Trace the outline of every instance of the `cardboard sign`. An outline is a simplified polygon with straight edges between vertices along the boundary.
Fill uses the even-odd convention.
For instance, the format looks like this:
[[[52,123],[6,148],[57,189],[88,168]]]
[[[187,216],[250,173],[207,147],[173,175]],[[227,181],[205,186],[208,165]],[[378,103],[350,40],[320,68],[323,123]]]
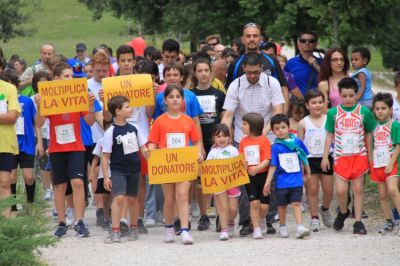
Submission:
[[[210,194],[222,192],[234,187],[249,183],[249,177],[244,165],[244,159],[243,155],[241,155],[236,157],[228,159],[216,159],[204,161],[201,165],[200,174],[201,174],[202,192],[205,194]]]
[[[104,91],[104,105],[107,110],[107,105],[108,101],[114,96],[120,95],[129,98],[130,102],[130,107],[139,107],[143,106],[154,105],[154,100],[153,85],[151,75],[147,74],[137,74],[135,75],[119,76],[107,78],[102,79],[102,87]]]
[[[187,147],[171,149],[160,149],[151,151],[150,157],[148,161],[148,167],[149,183],[152,184],[177,183],[181,182],[195,180],[198,176],[198,151],[197,147]]]
[[[78,78],[80,79],[62,80],[46,81],[38,83],[38,90],[41,97],[40,108],[40,112],[42,116],[75,112],[89,111],[88,91],[87,80],[86,78]]]

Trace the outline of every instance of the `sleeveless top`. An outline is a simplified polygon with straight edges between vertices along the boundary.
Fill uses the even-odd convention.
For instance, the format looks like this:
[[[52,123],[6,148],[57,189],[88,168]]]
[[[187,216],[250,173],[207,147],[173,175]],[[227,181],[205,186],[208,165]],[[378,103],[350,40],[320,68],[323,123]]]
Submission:
[[[374,144],[373,154],[374,168],[385,167],[389,164],[390,158],[393,154],[395,147],[393,144],[391,137],[391,127],[393,123],[392,119],[382,125],[378,124],[373,132]]]
[[[340,105],[337,108],[337,112],[335,120],[335,125],[334,144],[335,142],[334,155],[335,159],[346,156],[359,155],[367,155],[364,133],[364,129],[363,120],[361,113],[361,106],[359,103],[356,108],[352,112],[348,112],[342,109]]]
[[[351,76],[353,78],[354,78],[357,83],[359,90],[361,85],[359,80],[357,77],[357,76],[359,73],[363,73],[365,76],[366,81],[365,79],[366,84],[365,85],[365,89],[363,94],[359,100],[360,101],[368,101],[373,99],[372,88],[372,77],[370,71],[365,67],[364,67],[355,71]]]
[[[304,118],[305,126],[304,143],[307,148],[309,152],[308,158],[321,158],[323,154],[326,136],[326,130],[324,126],[326,121],[327,116],[325,114],[324,116],[324,121],[321,127],[319,127],[315,126],[311,120],[308,115]]]
[[[331,107],[335,107],[342,103],[341,102],[338,86],[338,85],[333,82],[328,78],[328,85],[329,93],[328,98],[329,96],[330,105]]]

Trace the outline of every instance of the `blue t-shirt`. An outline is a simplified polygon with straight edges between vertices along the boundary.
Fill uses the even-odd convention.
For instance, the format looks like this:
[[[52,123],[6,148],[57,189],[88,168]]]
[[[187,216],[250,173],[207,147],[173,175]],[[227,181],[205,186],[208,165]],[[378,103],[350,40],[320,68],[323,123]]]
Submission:
[[[360,99],[360,101],[369,101],[373,99],[372,86],[372,77],[370,71],[365,67],[364,67],[357,70],[351,75],[352,79],[353,77],[357,83],[359,89],[360,91],[360,82],[358,78],[357,77],[358,74],[363,73],[365,76],[366,82],[366,86],[363,94]]]
[[[193,118],[199,116],[203,114],[203,110],[195,94],[189,90],[185,89],[183,89],[184,95],[184,104],[182,112],[189,116]],[[164,101],[164,92],[162,92],[157,95],[156,102],[155,112],[153,116],[154,119],[158,118],[161,115],[167,111],[166,108]]]
[[[84,145],[86,146],[90,146],[94,144],[92,134],[91,127],[87,124],[83,118],[84,117],[80,117],[80,123],[81,127],[80,128],[82,140]],[[102,109],[98,101],[96,99],[94,102],[94,109],[95,113],[98,112],[102,111]]]
[[[35,139],[34,122],[36,111],[32,98],[20,95],[18,98],[21,108],[21,113],[16,125],[17,129],[17,133],[19,148],[20,151],[30,155],[35,155]],[[22,125],[19,130],[19,125]],[[23,128],[22,126],[23,122]]]
[[[294,78],[295,82],[298,86],[304,96],[308,91],[308,90],[313,89],[313,90],[317,89],[318,83],[317,85],[318,72],[305,60],[299,55],[298,55],[290,59],[289,59],[284,68],[284,72],[285,71],[292,74]],[[323,58],[316,58],[319,65],[321,64]],[[311,76],[312,78],[309,86],[308,84]]]
[[[277,143],[272,144],[272,157],[270,165],[276,167],[275,175],[275,184],[277,189],[283,188],[302,187],[303,185],[302,163],[296,152],[291,150],[283,144]],[[284,159],[282,154],[288,154],[290,153],[296,153],[298,161],[299,167],[298,166],[299,171],[295,172],[289,173],[283,168],[282,163],[279,158]],[[304,150],[307,155],[309,154],[308,150],[302,141],[296,137],[290,141],[295,141],[296,146],[297,146]]]

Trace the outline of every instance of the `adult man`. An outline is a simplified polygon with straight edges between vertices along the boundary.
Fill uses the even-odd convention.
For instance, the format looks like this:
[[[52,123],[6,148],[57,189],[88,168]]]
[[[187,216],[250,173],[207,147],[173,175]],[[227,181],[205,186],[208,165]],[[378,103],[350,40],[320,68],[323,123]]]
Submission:
[[[168,64],[173,63],[177,61],[179,55],[180,47],[179,43],[175,40],[171,39],[168,39],[163,42],[162,49],[162,51],[163,63],[158,65],[159,69],[159,72],[160,80],[164,80],[163,74],[164,66]]]
[[[287,72],[292,74],[295,80],[295,81],[304,96],[308,90],[317,88],[317,78],[320,67],[319,67],[322,61],[322,58],[316,58],[313,53],[318,44],[318,37],[315,32],[306,30],[300,33],[298,37],[297,44],[300,54],[290,59],[286,64],[284,70]]]
[[[221,59],[222,59],[222,53],[225,48],[225,46],[221,44],[218,44],[214,46],[214,56],[216,60]]]
[[[32,78],[34,74],[40,71],[44,71],[49,72],[49,62],[50,58],[54,55],[55,51],[55,46],[49,43],[47,43],[42,45],[40,52],[40,60],[39,64],[33,65],[29,67],[24,71],[20,77],[20,80],[19,89],[22,90],[28,86],[32,84]],[[26,95],[25,93],[21,93],[21,94]]]
[[[263,133],[265,136],[270,129],[270,120],[273,115],[284,112],[282,104],[285,102],[280,85],[277,79],[264,73],[262,56],[256,52],[248,52],[243,61],[243,71],[245,74],[233,81],[228,89],[224,106],[225,111],[221,122],[231,127],[234,117],[234,144],[237,147],[243,136],[242,125],[242,118],[245,113],[252,112],[260,113],[264,118],[264,126]],[[250,234],[252,231],[249,218],[249,203],[245,189],[241,186],[242,196],[240,197],[239,208],[240,219],[239,223],[242,227],[240,234],[244,236]]]
[[[87,50],[86,44],[82,42],[76,44],[76,56],[73,58],[77,60],[82,64],[85,65],[90,61],[90,58],[88,57],[86,52]]]
[[[205,40],[208,46],[209,45],[214,47],[219,44],[220,44],[220,35],[218,34],[215,34],[207,36]]]

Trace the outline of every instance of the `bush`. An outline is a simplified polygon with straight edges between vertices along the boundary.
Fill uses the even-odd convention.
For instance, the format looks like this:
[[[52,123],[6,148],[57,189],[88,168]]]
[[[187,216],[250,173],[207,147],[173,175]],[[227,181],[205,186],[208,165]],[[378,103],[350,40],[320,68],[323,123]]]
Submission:
[[[40,265],[44,264],[39,259],[37,249],[38,247],[51,245],[55,243],[56,239],[48,233],[49,231],[48,225],[49,221],[45,214],[46,208],[46,202],[39,200],[32,204],[24,203],[21,211],[9,218],[3,217],[2,213],[13,204],[24,202],[22,199],[15,199],[11,197],[0,201],[0,265]]]

